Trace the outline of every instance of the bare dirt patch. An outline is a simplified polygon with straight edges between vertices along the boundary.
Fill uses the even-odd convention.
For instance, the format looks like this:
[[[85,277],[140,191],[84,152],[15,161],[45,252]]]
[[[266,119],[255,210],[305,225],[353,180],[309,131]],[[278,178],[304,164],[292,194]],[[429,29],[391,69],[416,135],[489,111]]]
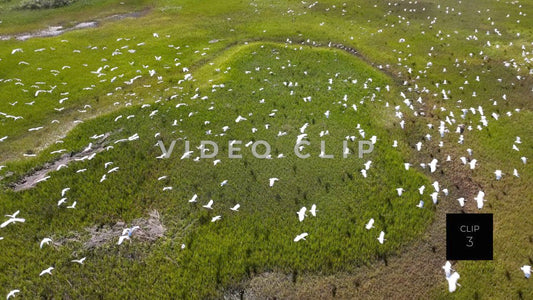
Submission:
[[[163,236],[166,230],[160,219],[160,215],[158,211],[154,210],[149,213],[149,219],[143,218],[135,219],[128,225],[124,222],[118,222],[112,226],[107,226],[101,227],[95,226],[87,229],[90,235],[89,240],[84,243],[84,248],[89,249],[100,247],[105,244],[113,242],[116,243],[121,235],[123,230],[126,228],[134,226],[139,226],[140,228],[134,231],[135,232],[131,235],[131,239],[143,242],[152,242]]]

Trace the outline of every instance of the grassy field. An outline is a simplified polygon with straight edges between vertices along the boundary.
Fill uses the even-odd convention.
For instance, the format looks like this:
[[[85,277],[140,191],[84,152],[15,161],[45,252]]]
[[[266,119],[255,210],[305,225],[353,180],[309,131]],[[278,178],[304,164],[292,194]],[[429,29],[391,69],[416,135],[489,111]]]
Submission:
[[[218,298],[243,293],[252,298],[331,298],[412,298],[533,298],[531,282],[523,278],[520,267],[533,261],[531,166],[520,161],[523,156],[533,160],[531,98],[532,4],[485,1],[363,2],[321,1],[315,4],[296,1],[205,1],[77,1],[63,8],[31,11],[16,9],[18,2],[0,2],[0,34],[14,35],[55,25],[74,26],[77,22],[100,20],[97,28],[74,30],[56,37],[0,41],[0,139],[1,172],[0,213],[10,214],[18,210],[26,222],[0,229],[2,252],[0,259],[0,293],[18,288],[26,298]],[[444,263],[444,214],[461,211],[456,198],[466,197],[465,211],[476,212],[474,197],[480,189],[486,193],[484,212],[495,213],[494,261],[454,262],[454,269],[461,274],[459,290],[450,295],[441,267]],[[87,247],[95,233],[143,222],[156,209],[165,228],[164,236],[153,240],[133,235],[132,242],[116,246],[119,234],[103,240],[97,247]],[[79,153],[90,144],[105,149],[90,160],[70,163],[33,188],[16,193],[12,188],[17,182],[67,153]],[[243,159],[227,159],[228,141],[269,141],[274,159],[256,159],[243,144]],[[213,165],[213,159],[180,159],[185,138],[194,147],[207,138],[219,143],[221,164]],[[357,141],[377,136],[374,152],[361,159],[354,155],[342,160],[342,142],[346,136],[357,136]],[[293,153],[294,142],[305,122],[311,145],[306,149],[313,157],[299,160]],[[156,159],[162,152],[155,144],[161,139],[167,144],[177,139],[175,151],[169,159]],[[297,210],[317,204],[317,215],[298,222]],[[433,205],[430,196],[436,179],[450,194],[439,193],[439,204]],[[419,166],[438,157],[440,167],[434,174]],[[473,171],[459,161],[460,156],[478,159],[478,166]],[[139,18],[109,19],[105,16],[143,11]],[[335,159],[319,159],[321,139]],[[467,127],[462,145],[455,130],[460,123]],[[56,245],[39,249],[39,241],[50,236]],[[63,207],[57,205],[64,187],[71,187]],[[443,120],[450,131],[441,139],[437,130]],[[39,276],[40,271],[54,265],[53,276]],[[368,160],[373,161],[365,179],[360,171]],[[375,228],[368,231],[363,227],[370,218],[376,219]],[[521,137],[520,151],[511,150],[517,135]],[[310,233],[306,241],[292,242],[302,232]],[[383,246],[376,239],[381,230],[387,232]],[[74,264],[70,260],[87,256],[85,265]],[[505,176],[496,182],[493,172],[500,168]],[[267,185],[270,177],[281,178],[272,188]],[[201,208],[213,198],[213,211]],[[114,143],[138,134],[139,140]],[[397,111],[402,113],[405,129],[401,129]],[[237,203],[242,206],[237,213],[228,209]],[[488,127],[477,111],[482,106]],[[223,219],[212,224],[211,218],[219,214]],[[395,190],[401,186],[406,190],[400,197]],[[417,191],[421,185],[427,186],[423,196]],[[196,193],[199,203],[187,202]],[[319,138],[319,132],[329,130],[329,135]],[[407,172],[403,166],[407,161],[413,165]],[[65,208],[76,200],[76,209]],[[117,172],[107,173],[111,167],[119,167]],[[236,124],[237,116],[248,118]],[[422,151],[414,148],[422,140]],[[423,199],[425,208],[415,207]],[[353,153],[358,144],[349,143]],[[105,133],[107,138],[91,138]]]

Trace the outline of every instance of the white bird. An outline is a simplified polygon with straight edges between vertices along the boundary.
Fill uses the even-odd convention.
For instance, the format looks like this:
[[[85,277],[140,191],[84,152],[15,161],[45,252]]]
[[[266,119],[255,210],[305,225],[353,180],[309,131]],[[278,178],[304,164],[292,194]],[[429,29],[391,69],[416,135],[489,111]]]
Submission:
[[[186,152],[182,155],[180,159],[182,160],[186,158],[189,158],[193,153],[193,151],[188,151]]]
[[[478,209],[481,209],[483,207],[484,203],[484,197],[485,193],[483,191],[479,191],[478,195],[473,199],[477,201],[477,205]]]
[[[239,115],[235,120],[236,123],[240,123],[239,122],[247,120],[247,119]]]
[[[42,276],[46,274],[52,275],[51,271],[55,268],[54,267],[50,267],[46,269],[41,272],[39,276]]]
[[[522,160],[523,164],[526,164],[527,162],[527,158],[525,157],[521,157],[521,162]]]
[[[453,270],[451,267],[451,263],[448,261],[446,261],[445,265],[441,267],[444,269],[446,277],[449,277],[451,275],[451,271]]]
[[[269,186],[272,187],[276,181],[279,181],[279,178],[270,178],[269,181]]]
[[[431,194],[430,195],[434,204],[437,204],[438,200],[438,192],[434,192]]]
[[[60,199],[57,204],[58,207],[65,203],[67,199],[67,198],[64,197]]]
[[[301,144],[301,143],[307,136],[307,134],[305,133],[303,133],[299,135],[298,134],[297,139],[295,144]]]
[[[298,235],[294,238],[294,242],[297,242],[301,240],[306,240],[306,238],[308,235],[308,233],[304,233],[306,232],[303,233]]]
[[[115,172],[119,170],[119,167],[115,167],[111,169],[107,172],[109,173],[107,174]]]
[[[433,173],[435,172],[437,166],[438,160],[436,159],[434,159],[428,164],[430,168],[430,172]]]
[[[423,208],[424,204],[424,202],[425,201],[421,200],[420,199],[419,204],[415,205],[419,208]]]
[[[440,182],[436,181],[432,184],[433,186],[435,191],[438,192],[440,191],[439,183]]]
[[[400,196],[401,196],[404,190],[403,188],[398,188],[396,189],[399,197]]]
[[[25,221],[25,219],[21,218],[11,218],[4,222],[5,223],[0,224],[0,228],[3,228],[12,223],[19,222],[24,223]]]
[[[16,212],[11,215],[4,215],[7,217],[12,218],[16,218],[16,217],[20,212],[20,210],[17,210]]]
[[[213,217],[211,220],[211,222],[215,222],[221,219],[221,216],[220,215]]]
[[[522,272],[523,270],[524,275],[526,278],[530,278],[531,274],[531,266],[529,265],[525,265],[521,267]]]
[[[62,189],[61,194],[62,197],[64,197],[67,191],[71,190],[70,189],[69,187]]]
[[[462,208],[463,206],[464,208],[464,202],[466,201],[465,198],[461,197],[462,198],[458,198],[457,200]]]
[[[316,213],[318,210],[316,208],[316,204],[312,204],[310,211],[311,215],[314,217],[316,217]]]
[[[361,169],[361,171],[360,171],[363,177],[366,178],[367,178],[367,170],[365,169]]]
[[[365,226],[366,229],[369,230],[372,228],[374,228],[374,225],[373,227],[374,222],[375,222],[373,218],[371,218]]]
[[[202,206],[207,209],[212,209],[212,206],[214,202],[212,199],[208,202],[208,204]]]
[[[67,206],[67,209],[75,209],[76,207],[77,201],[75,201],[69,206]]]
[[[477,161],[478,160],[474,159],[469,162],[470,168],[471,170],[475,169]]]
[[[229,180],[225,180],[221,182],[220,185],[220,186],[224,186],[227,185],[228,181]]]
[[[49,245],[52,241],[52,239],[48,238],[44,238],[40,243],[40,249],[42,249],[44,245]]]
[[[377,239],[381,245],[382,244],[383,244],[386,239],[384,238],[385,234],[385,232],[383,231],[381,231],[379,237]]]
[[[300,129],[300,133],[303,134],[304,134],[304,133],[306,129],[309,125],[309,123],[305,123]]]
[[[82,264],[83,266],[85,259],[86,261],[86,257],[83,257],[83,258],[75,260],[72,260],[70,261],[75,263]]]
[[[416,145],[417,152],[418,151],[420,151],[422,146],[422,142],[418,142]]]
[[[229,209],[233,211],[238,211],[239,207],[240,209],[240,204],[237,204],[231,208]]]
[[[370,161],[368,161],[364,164],[365,168],[365,170],[369,170],[370,166],[372,163],[372,161],[368,160]]]
[[[198,198],[197,194],[194,194],[192,198],[187,202],[191,203],[196,202],[197,198]]]
[[[456,285],[460,285],[457,282],[457,281],[460,277],[460,275],[456,272],[454,272],[454,273],[447,277],[446,278],[448,282],[449,286],[449,292],[454,292],[456,289]]]
[[[20,290],[16,289],[15,290],[11,290],[8,294],[7,293],[6,300],[16,296],[16,294],[20,292]]]
[[[297,213],[298,217],[300,222],[302,222],[306,216],[305,212],[307,211],[306,207],[302,207]]]
[[[496,180],[500,180],[503,174],[501,170],[496,170],[494,173],[496,177]]]
[[[425,185],[422,185],[422,186],[418,188],[420,195],[423,195],[425,189]]]

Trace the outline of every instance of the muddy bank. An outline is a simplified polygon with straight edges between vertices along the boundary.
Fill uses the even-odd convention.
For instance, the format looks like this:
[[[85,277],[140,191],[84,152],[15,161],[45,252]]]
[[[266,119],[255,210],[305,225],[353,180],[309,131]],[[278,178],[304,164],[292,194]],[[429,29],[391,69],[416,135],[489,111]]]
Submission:
[[[18,40],[23,41],[33,38],[37,38],[50,37],[58,36],[67,32],[71,31],[84,29],[98,27],[102,22],[109,21],[116,21],[121,20],[127,18],[137,18],[146,15],[149,11],[147,8],[146,10],[135,12],[130,13],[113,15],[106,17],[100,19],[82,22],[78,23],[71,27],[57,26],[51,26],[47,28],[42,30],[11,35],[0,35],[0,40],[7,40],[14,39]]]

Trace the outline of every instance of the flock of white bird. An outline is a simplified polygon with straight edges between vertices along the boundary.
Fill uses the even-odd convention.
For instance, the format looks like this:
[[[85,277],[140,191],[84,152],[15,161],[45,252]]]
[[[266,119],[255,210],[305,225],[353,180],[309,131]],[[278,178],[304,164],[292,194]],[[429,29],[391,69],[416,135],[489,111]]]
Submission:
[[[468,143],[468,133],[476,130],[480,131],[499,121],[504,116],[511,118],[515,114],[520,113],[520,109],[509,110],[502,116],[491,108],[498,106],[498,101],[509,101],[507,95],[503,94],[499,100],[490,99],[487,104],[474,107],[463,107],[461,100],[457,101],[458,107],[456,111],[435,105],[431,109],[445,116],[442,121],[427,124],[427,133],[418,141],[411,145],[414,150],[419,152],[437,142],[438,148],[445,149],[445,143],[452,142],[462,145]],[[443,81],[434,83],[434,88],[418,85],[417,80],[426,76],[427,72],[438,72],[430,60],[435,54],[435,47],[430,47],[427,64],[419,70],[415,70],[413,66],[404,63],[413,53],[405,53],[410,50],[409,39],[401,37],[398,44],[403,50],[395,49],[393,54],[397,55],[400,67],[413,78],[411,82],[404,82],[406,92],[400,92],[398,96],[402,104],[392,107],[400,129],[406,130],[406,116],[424,117],[427,113],[421,108],[426,105],[425,97],[440,97],[445,101],[450,101],[452,94],[445,79],[448,68],[441,68]],[[29,114],[33,105],[39,105],[42,95],[50,94],[61,97],[58,101],[59,106],[53,109],[58,113],[65,109],[63,103],[70,100],[68,89],[60,91],[64,87],[55,85],[44,88],[45,82],[37,82],[29,86],[19,78],[1,79],[0,83],[20,85],[24,93],[33,93],[34,100],[23,104],[25,112]],[[417,162],[404,162],[405,171],[409,171],[411,167],[419,167],[431,174],[436,172],[446,164],[457,162],[464,166],[464,172],[473,172],[483,164],[480,158],[476,158],[472,149],[468,148],[463,156],[455,157],[451,154],[445,154],[441,157],[434,157],[429,161]],[[100,83],[122,80],[125,85],[131,85],[144,76],[151,77],[157,76],[158,83],[164,81],[156,69],[144,64],[137,71],[138,75],[128,79],[122,74],[113,73],[120,67],[106,64],[88,73],[97,77]],[[520,177],[519,169],[528,163],[528,158],[520,153],[520,146],[523,142],[519,136],[514,136],[508,141],[509,152],[516,157],[514,165],[494,170],[495,181],[503,180],[507,174],[511,174],[516,178]],[[423,210],[426,198],[436,205],[443,197],[449,196],[449,191],[435,180],[431,187],[434,191],[427,191],[424,184],[413,191],[407,190],[402,187],[393,187],[400,198],[405,193],[418,193],[421,199],[415,207]],[[485,191],[477,189],[475,197],[469,198],[466,194],[456,199],[461,209],[467,201],[474,201],[478,210],[482,210],[487,201]],[[449,261],[443,267],[450,292],[456,291],[460,277],[458,272],[454,271]],[[114,172],[121,172],[118,166],[112,167],[113,162],[106,162],[99,183],[111,180]],[[64,204],[69,209],[76,209],[77,201],[68,202],[67,194],[70,188],[61,189],[61,197],[56,204],[60,209]],[[27,220],[18,216],[20,210],[7,217],[0,227],[14,226]],[[312,204],[309,210],[305,207],[296,212],[299,221],[304,222],[308,212],[315,218],[318,212],[316,204]],[[469,81],[483,82],[485,75],[477,74],[472,76],[465,75],[465,81],[458,89],[467,90],[470,86]],[[81,162],[91,160],[98,154],[92,142],[82,151],[88,155],[76,160]],[[119,246],[126,240],[130,241],[133,234],[139,226],[124,229],[117,242]],[[137,133],[129,137],[116,140],[103,150],[112,151],[116,144],[132,142],[140,138]],[[492,34],[501,35],[499,29],[495,28],[491,32],[487,31],[486,49],[500,48],[499,44],[493,45],[489,40]],[[133,47],[126,46],[112,51],[112,56],[136,53]],[[180,67],[185,76],[178,84],[194,79],[189,69],[178,62],[174,65]],[[16,122],[28,116],[16,116],[7,112],[0,112],[0,116],[10,122]],[[346,97],[338,103],[355,111],[365,102],[349,103]],[[307,122],[300,128],[296,143],[304,141],[307,137],[306,129],[310,126]],[[364,179],[370,176],[372,161],[368,160],[360,171]],[[441,41],[454,38],[457,32],[445,33],[440,30],[436,35]],[[358,135],[365,139],[366,131],[357,125],[356,134],[345,137],[353,142]],[[28,134],[33,134],[46,128],[47,124],[36,124],[27,129]],[[476,29],[468,36],[467,41],[476,41],[483,38],[480,32]],[[39,244],[40,250],[53,244],[52,238],[44,237]],[[468,64],[467,60],[457,58],[454,63],[455,68],[466,68]],[[519,70],[523,65],[516,61],[505,62],[505,67]],[[245,116],[237,115],[235,123],[247,122],[253,116],[253,112]],[[25,52],[23,48],[15,48],[10,54],[21,59]],[[211,199],[201,207],[208,210],[216,210],[215,201]],[[526,278],[530,278],[532,266],[524,265],[520,268]],[[309,237],[307,231],[296,235],[293,242],[300,242]],[[488,58],[487,50],[477,53],[468,53],[470,57]],[[181,159],[190,159],[199,160],[199,157],[194,158],[195,150],[184,153]],[[51,266],[39,272],[39,276],[51,275],[55,267]],[[381,245],[386,241],[385,233],[382,229],[376,239]],[[364,226],[367,231],[374,228],[375,221],[372,217]],[[280,179],[272,176],[267,183],[272,189]],[[113,121],[122,122],[132,119],[135,115],[124,117],[120,115]],[[331,109],[322,113],[327,120],[335,117]],[[77,112],[84,113],[93,108],[86,103]],[[237,203],[228,209],[235,213],[240,211],[241,205]],[[7,299],[15,296],[21,290],[15,289],[7,293]],[[95,142],[106,138],[103,133],[91,137]],[[291,88],[298,86],[298,82],[285,82],[284,87]],[[212,217],[211,222],[222,222],[222,214]],[[362,85],[365,89],[369,89],[372,79],[368,78]],[[375,87],[376,91],[390,91],[390,86]],[[151,119],[158,114],[159,110],[151,110],[147,113]],[[193,203],[198,202],[199,196],[195,193],[188,202]],[[213,91],[224,88],[224,83],[212,86]],[[180,102],[175,109],[184,109],[189,105]],[[478,91],[471,87],[471,97],[478,97]],[[200,97],[197,93],[190,100],[202,99],[207,100],[207,96]],[[83,265],[86,257],[71,262]],[[303,98],[304,103],[312,102],[312,95]],[[374,145],[379,139],[375,135],[369,138]],[[0,137],[0,144],[9,140],[9,136]],[[209,48],[195,51],[203,56]],[[229,180],[223,180],[219,185],[223,187],[229,184]],[[434,17],[427,26],[433,26],[438,20]],[[123,106],[133,106],[132,100],[128,99]],[[177,126],[184,119],[176,119],[172,126]],[[337,77],[328,79],[328,89]],[[230,130],[229,126],[225,126],[219,136]],[[173,186],[164,186],[162,191],[171,191]],[[50,70],[51,74],[57,76],[62,71]],[[95,88],[95,83],[82,89],[90,90]],[[86,168],[79,168],[75,174],[86,172]],[[329,135],[329,130],[321,131],[320,136]],[[400,144],[395,140],[391,146],[396,149]],[[64,164],[57,167],[56,171],[70,166]],[[213,166],[223,162],[219,159],[214,159]],[[417,99],[413,99],[408,96],[415,93],[419,95]],[[524,80],[526,76],[517,76],[517,82]],[[151,109],[151,104],[143,104],[142,108]],[[212,135],[214,130],[206,130],[205,135]],[[68,149],[60,149],[53,153],[63,153]],[[18,65],[29,65],[29,63],[21,60]],[[56,51],[42,48],[33,51]],[[274,117],[278,110],[273,110],[269,116]],[[283,136],[288,133],[280,131],[276,136]],[[74,48],[73,53],[78,54],[83,51]],[[68,70],[70,66],[64,65],[60,70]],[[9,104],[14,107],[20,103],[15,101]],[[58,124],[59,120],[52,120],[49,124]],[[120,38],[116,41],[132,41],[125,38]],[[88,47],[89,51],[99,48],[96,46]],[[161,56],[156,56],[154,61],[161,61]],[[190,111],[188,118],[198,113]],[[160,35],[154,32],[153,37],[159,39]],[[138,48],[146,45],[142,43],[136,43]],[[199,151],[206,152],[206,148],[199,147]],[[178,50],[182,49],[173,45],[168,46]],[[377,67],[388,70],[388,65]],[[258,132],[259,128],[253,128],[252,133]],[[24,152],[23,156],[36,156]],[[307,44],[317,44],[308,39]],[[269,124],[265,124],[265,130],[270,129]],[[64,143],[60,138],[55,144]],[[324,151],[318,157],[326,157]],[[166,176],[160,176],[158,180],[166,179]],[[446,7],[444,12],[449,13],[450,9]],[[51,176],[46,176],[41,181],[47,180]],[[155,133],[154,138],[158,137],[161,133]],[[522,54],[526,61],[528,54]],[[523,52],[529,53],[522,45]],[[114,106],[119,106],[121,102],[116,102]],[[284,158],[283,153],[276,158]],[[495,112],[486,114],[486,110]],[[107,74],[114,74],[111,79]],[[381,29],[375,34],[383,33]],[[179,95],[175,95],[170,99],[174,99]],[[75,125],[81,121],[73,121]],[[288,45],[293,43],[288,39]],[[385,107],[390,107],[388,102]],[[182,249],[186,247],[183,243]]]

